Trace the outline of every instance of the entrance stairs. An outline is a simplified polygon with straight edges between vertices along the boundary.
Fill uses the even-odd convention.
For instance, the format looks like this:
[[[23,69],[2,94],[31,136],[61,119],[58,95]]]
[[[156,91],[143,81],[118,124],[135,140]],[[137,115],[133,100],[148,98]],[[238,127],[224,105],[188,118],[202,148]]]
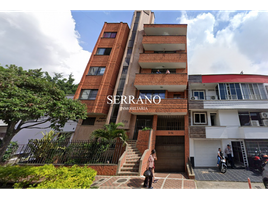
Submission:
[[[139,164],[141,156],[142,156],[138,149],[136,147],[136,140],[129,140],[127,141],[128,145],[126,151],[126,160],[119,172],[118,175],[123,176],[138,176],[139,174]]]

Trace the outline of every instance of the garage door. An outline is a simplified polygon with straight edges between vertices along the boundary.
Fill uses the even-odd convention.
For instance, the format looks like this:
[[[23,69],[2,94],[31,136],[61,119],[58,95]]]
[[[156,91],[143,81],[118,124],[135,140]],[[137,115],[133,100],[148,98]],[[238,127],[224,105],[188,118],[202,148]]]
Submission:
[[[182,136],[157,136],[156,139],[156,149],[157,161],[155,161],[155,172],[184,172],[185,170],[185,166],[184,141],[184,137]]]
[[[217,164],[217,154],[218,148],[222,147],[221,146],[221,141],[219,140],[195,140],[194,143],[194,161],[195,167],[215,167]]]

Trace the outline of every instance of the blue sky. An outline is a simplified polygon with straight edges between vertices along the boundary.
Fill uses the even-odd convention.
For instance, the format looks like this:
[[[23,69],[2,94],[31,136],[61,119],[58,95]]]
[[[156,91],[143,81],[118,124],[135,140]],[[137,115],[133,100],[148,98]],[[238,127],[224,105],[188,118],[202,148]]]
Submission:
[[[61,9],[51,10],[47,9],[43,10],[33,9],[29,11],[22,10],[10,11],[10,9],[0,11],[0,65],[15,64],[26,69],[41,68],[51,74],[55,73],[62,73],[66,76],[72,72],[77,83],[79,82],[90,57],[95,44],[103,26],[104,22],[126,22],[130,25],[134,10],[101,10],[98,8],[92,11],[86,6],[83,11],[80,6],[78,9]],[[190,10],[180,6],[183,10],[170,10],[151,9],[155,14],[155,24],[165,23],[172,24],[188,24],[187,36],[188,64],[188,70],[189,74],[230,74],[244,72],[244,74],[261,74],[268,75],[268,58],[267,54],[268,44],[268,8],[261,5],[264,10],[225,10],[208,9],[198,10]],[[134,5],[133,9],[137,9]],[[106,7],[110,5],[105,4]]]

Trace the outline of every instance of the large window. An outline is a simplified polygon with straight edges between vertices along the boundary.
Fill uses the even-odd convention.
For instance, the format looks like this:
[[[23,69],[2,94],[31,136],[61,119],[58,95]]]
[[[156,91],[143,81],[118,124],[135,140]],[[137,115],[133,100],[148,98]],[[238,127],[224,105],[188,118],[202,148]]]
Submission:
[[[242,84],[236,83],[219,83],[218,89],[219,95],[221,100],[230,100],[245,99],[249,99],[253,100],[258,99],[267,99],[267,98],[263,84],[257,83],[240,83]]]
[[[106,38],[115,38],[116,36],[116,32],[104,32],[104,33],[103,37]]]
[[[97,51],[96,55],[110,55],[111,49],[112,48],[98,48]]]
[[[267,98],[263,84],[257,83],[252,84],[246,83],[241,83],[242,90],[244,99],[267,99]]]
[[[263,124],[262,120],[260,116],[260,112],[239,112],[238,115],[239,115],[240,125],[243,126],[258,126],[263,125]]]
[[[97,95],[98,90],[96,89],[90,89],[92,90],[87,89],[83,89],[82,91],[81,89],[80,99],[83,100],[95,100]]]
[[[165,90],[140,90],[140,95],[139,95],[142,99],[146,99],[145,98],[146,95],[148,99],[153,99],[155,96],[155,100],[156,98],[157,100],[159,95],[161,99],[165,99]]]
[[[103,75],[105,71],[105,67],[90,67],[88,74],[89,75]]]

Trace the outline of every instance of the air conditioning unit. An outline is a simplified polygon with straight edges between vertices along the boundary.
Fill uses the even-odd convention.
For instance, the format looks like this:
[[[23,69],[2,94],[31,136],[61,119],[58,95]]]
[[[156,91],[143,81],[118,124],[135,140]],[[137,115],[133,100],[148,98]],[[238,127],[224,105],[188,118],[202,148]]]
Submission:
[[[217,98],[215,96],[211,96],[211,100],[215,100]]]
[[[198,97],[197,96],[193,96],[192,95],[191,100],[198,100]]]
[[[268,112],[261,112],[260,115],[262,119],[268,118]]]
[[[251,126],[260,126],[259,123],[259,121],[257,120],[251,120]]]
[[[268,120],[262,120],[264,126],[268,126]]]

